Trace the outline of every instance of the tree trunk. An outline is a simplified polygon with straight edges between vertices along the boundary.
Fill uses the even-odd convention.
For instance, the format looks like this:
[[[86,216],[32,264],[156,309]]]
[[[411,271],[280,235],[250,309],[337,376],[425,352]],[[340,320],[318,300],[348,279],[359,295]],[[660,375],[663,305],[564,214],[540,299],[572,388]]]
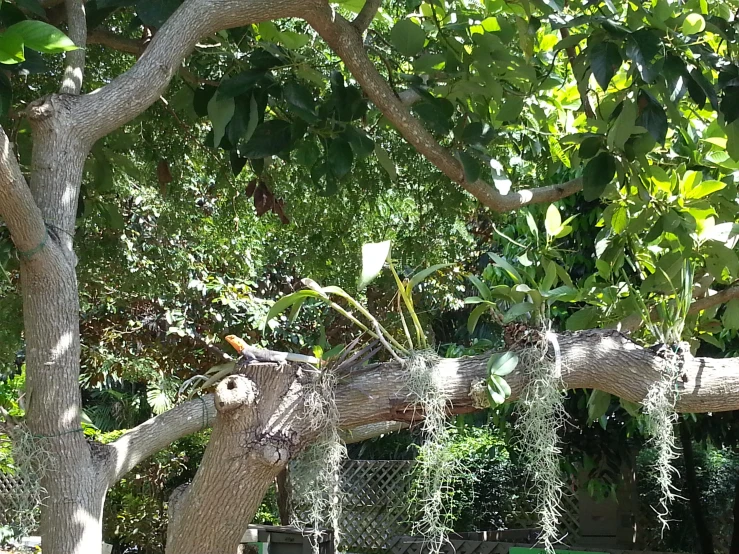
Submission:
[[[42,216],[45,238],[34,248],[20,253],[27,377],[26,388],[27,425],[34,438],[33,447],[44,450],[49,456],[41,483],[49,495],[41,511],[40,530],[46,554],[86,554],[99,551],[102,539],[102,509],[106,487],[100,478],[90,449],[81,431],[80,420],[81,401],[78,381],[80,356],[78,288],[75,269],[76,258],[72,247],[79,187],[88,147],[79,140],[65,116],[69,97],[53,96],[31,105],[29,115],[34,135],[33,170],[29,187]]]
[[[322,422],[311,421],[305,415],[303,404],[304,385],[311,378],[297,366],[291,365],[258,364],[243,367],[244,375],[233,375],[218,384],[215,395],[215,405],[218,412],[211,437],[200,467],[192,483],[173,511],[166,550],[167,554],[210,554],[235,553],[269,486],[294,455],[316,435]]]
[[[701,554],[714,554],[713,538],[706,521],[703,509],[701,505],[701,495],[698,487],[694,453],[691,434],[689,429],[685,420],[681,419],[679,425],[680,436],[686,470],[686,483],[690,507],[696,531],[696,537]]]

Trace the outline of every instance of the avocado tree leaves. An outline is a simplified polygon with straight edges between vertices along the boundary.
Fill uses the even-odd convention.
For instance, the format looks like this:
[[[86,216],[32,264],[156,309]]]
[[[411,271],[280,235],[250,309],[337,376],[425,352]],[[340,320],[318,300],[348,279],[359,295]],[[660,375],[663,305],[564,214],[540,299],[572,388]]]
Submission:
[[[292,127],[290,123],[286,121],[277,119],[272,119],[258,125],[251,139],[243,146],[239,150],[240,155],[246,158],[252,159],[263,158],[279,154],[289,146],[292,140]]]
[[[600,42],[589,47],[587,51],[593,74],[600,87],[604,90],[607,89],[615,73],[622,64],[622,59],[617,45],[612,42]]]
[[[641,29],[628,36],[625,42],[625,49],[627,57],[633,61],[642,79],[647,83],[652,83],[656,78],[660,69],[657,65],[656,57],[663,49],[661,38],[657,34],[657,30],[647,29]]]
[[[640,114],[637,120],[637,124],[647,129],[650,134],[659,144],[664,145],[668,126],[668,120],[664,109],[661,105],[650,93],[641,88],[637,101],[640,112]]]
[[[390,40],[394,47],[402,54],[409,57],[416,55],[423,49],[426,39],[426,35],[423,29],[416,23],[409,19],[404,19],[395,24],[390,33]]]
[[[608,152],[601,152],[590,160],[585,167],[583,174],[583,192],[584,198],[588,201],[592,201],[600,198],[608,184],[612,181],[615,176],[616,170],[616,162],[614,157]]]
[[[338,180],[344,177],[351,169],[354,157],[352,148],[348,142],[341,137],[332,141],[329,146],[327,152],[327,166],[332,175]]]

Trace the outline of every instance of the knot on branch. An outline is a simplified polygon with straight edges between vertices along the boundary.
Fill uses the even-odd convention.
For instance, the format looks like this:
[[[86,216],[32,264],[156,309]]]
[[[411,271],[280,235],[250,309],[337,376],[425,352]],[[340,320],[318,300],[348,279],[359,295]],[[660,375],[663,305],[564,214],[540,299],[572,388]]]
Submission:
[[[253,381],[242,375],[232,375],[221,382],[217,387],[215,393],[215,405],[218,412],[224,414],[231,412],[243,406],[251,406],[256,403],[258,392],[256,386]]]
[[[262,434],[255,439],[251,447],[254,456],[267,465],[272,466],[284,465],[290,460],[300,447],[300,438],[298,433],[294,431],[287,432],[283,431],[276,431]]]

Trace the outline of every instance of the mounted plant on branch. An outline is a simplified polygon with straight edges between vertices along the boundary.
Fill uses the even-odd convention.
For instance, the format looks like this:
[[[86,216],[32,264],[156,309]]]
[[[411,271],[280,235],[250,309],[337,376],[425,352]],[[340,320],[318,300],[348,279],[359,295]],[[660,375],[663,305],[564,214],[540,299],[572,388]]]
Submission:
[[[682,340],[692,300],[693,282],[693,270],[690,261],[684,261],[681,272],[682,282],[678,289],[673,286],[669,276],[663,272],[663,276],[674,292],[670,295],[658,295],[655,299],[655,316],[653,320],[653,311],[647,307],[640,292],[635,289],[631,290],[648,333],[658,341],[659,355],[664,358],[662,377],[652,385],[643,403],[643,409],[647,419],[647,431],[649,435],[649,443],[657,452],[653,473],[661,493],[657,514],[664,531],[668,526],[669,505],[674,501],[677,492],[673,484],[673,477],[678,473],[672,462],[679,457],[677,450],[674,428],[678,418],[675,408],[678,397],[678,384],[680,380],[685,357],[690,355],[689,345]]]
[[[274,304],[267,317],[267,322],[289,308],[292,321],[306,300],[313,299],[324,303],[348,319],[370,338],[371,343],[379,344],[406,370],[409,404],[423,415],[422,427],[425,440],[418,454],[418,486],[414,488],[416,499],[422,508],[415,529],[429,541],[433,551],[441,549],[447,530],[446,491],[457,468],[457,463],[449,448],[449,432],[447,418],[448,399],[437,369],[439,357],[430,347],[413,301],[413,289],[434,273],[451,264],[434,265],[415,274],[403,282],[390,257],[390,242],[363,245],[363,267],[358,286],[360,290],[366,287],[387,265],[397,286],[397,310],[403,337],[397,338],[362,304],[342,289],[334,286],[322,287],[312,280],[304,278],[303,283],[307,288],[284,297]],[[293,479],[313,481],[300,487],[307,492],[302,502],[309,507],[311,524],[316,530],[328,521],[339,536],[338,517],[340,509],[339,474],[345,451],[338,433],[338,418],[318,416],[327,421],[319,442],[307,450],[294,464],[291,474]],[[332,390],[342,370],[334,368],[333,378],[326,381],[320,397],[325,401],[316,403],[329,413],[336,413],[332,398]],[[348,358],[345,352],[342,357],[349,362],[339,363],[339,368],[362,363],[357,354]],[[377,352],[369,346],[359,352]],[[335,298],[349,306],[342,306]],[[326,375],[330,368],[323,368]]]
[[[560,464],[559,435],[567,417],[563,403],[566,395],[561,380],[561,357],[555,333],[551,332],[550,310],[553,302],[576,299],[579,295],[563,265],[563,253],[553,242],[572,233],[570,224],[576,216],[562,220],[559,209],[551,204],[546,213],[544,238],[540,241],[540,231],[533,216],[526,214],[526,224],[534,240],[531,248],[518,256],[523,271],[517,269],[503,257],[491,251],[488,255],[493,262],[482,277],[468,276],[480,295],[465,299],[466,304],[478,304],[468,318],[468,331],[472,333],[483,315],[489,312],[494,321],[504,326],[504,341],[507,352],[493,354],[488,361],[487,400],[489,406],[495,407],[504,403],[512,392],[504,377],[517,368],[525,374],[527,383],[517,405],[518,417],[517,422],[518,440],[528,473],[533,482],[533,496],[542,532],[538,539],[548,552],[553,552],[553,546],[559,539],[559,527],[564,480]],[[511,280],[514,285],[500,284],[489,287],[485,281]],[[516,246],[526,248],[523,244],[507,239]],[[560,287],[554,288],[558,281],[563,282]],[[494,275],[495,270],[500,272],[500,278]]]

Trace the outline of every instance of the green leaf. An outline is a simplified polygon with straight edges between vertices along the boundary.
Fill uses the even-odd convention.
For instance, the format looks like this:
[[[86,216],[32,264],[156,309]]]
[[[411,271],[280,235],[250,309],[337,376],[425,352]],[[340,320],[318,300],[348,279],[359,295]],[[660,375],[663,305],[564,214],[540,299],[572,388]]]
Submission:
[[[621,234],[627,227],[629,223],[628,209],[624,206],[618,206],[614,211],[610,222],[612,230],[617,234]]]
[[[490,309],[490,304],[484,303],[475,307],[471,313],[468,319],[467,324],[467,330],[470,335],[474,332],[475,329],[480,317]]]
[[[592,391],[587,403],[588,409],[588,417],[590,421],[598,420],[607,413],[609,407],[611,402],[611,394],[596,389]]]
[[[491,375],[489,378],[489,382],[493,384],[495,388],[496,388],[503,394],[504,398],[509,397],[511,393],[511,389],[506,380],[499,375]]]
[[[689,200],[702,198],[722,189],[728,185],[722,181],[712,180],[707,181],[703,181],[698,185],[691,189],[685,194],[685,198]]]
[[[327,164],[328,168],[337,179],[344,177],[351,169],[353,162],[353,152],[350,144],[346,141],[340,138],[332,141],[327,152]]]
[[[355,155],[358,159],[362,159],[366,158],[374,152],[375,144],[373,140],[369,138],[363,130],[360,130],[349,124],[344,131],[343,136],[349,143]]]
[[[724,116],[725,124],[728,125],[735,121],[739,118],[739,86],[728,86],[724,88],[724,93],[720,108],[721,112]]]
[[[25,46],[42,53],[59,53],[78,49],[71,40],[63,33],[55,27],[44,22],[32,20],[25,20],[14,24],[7,28],[4,35],[15,35],[20,37]]]
[[[217,90],[220,97],[230,97],[242,95],[250,92],[258,85],[265,81],[271,80],[271,75],[265,69],[257,69],[251,68],[243,71],[236,75],[223,80]]]
[[[391,241],[386,241],[379,243],[367,243],[362,246],[362,270],[358,286],[360,290],[364,288],[379,274],[390,255]]]
[[[225,133],[227,124],[231,121],[235,111],[235,103],[233,98],[222,98],[218,95],[214,95],[208,104],[208,116],[212,123],[214,148],[218,148]]]
[[[321,298],[320,294],[315,291],[308,289],[304,289],[285,296],[273,304],[269,311],[265,320],[265,325],[287,309],[292,307],[294,304],[303,302],[308,298]]]
[[[495,130],[487,123],[484,124],[480,122],[473,122],[464,127],[460,139],[466,143],[472,145],[479,145],[486,146],[495,136]]]
[[[283,88],[283,95],[290,108],[298,114],[302,118],[309,123],[316,123],[319,119],[316,110],[316,103],[312,94],[308,88],[294,80],[290,80]]]
[[[724,327],[729,330],[739,330],[739,299],[732,299],[727,304],[721,319]]]
[[[409,19],[404,19],[395,24],[390,33],[390,40],[394,47],[403,55],[409,57],[416,55],[423,49],[426,39],[426,35],[424,31],[420,26]]]
[[[584,198],[588,201],[592,201],[600,198],[608,184],[612,181],[616,173],[616,163],[614,157],[610,154],[606,152],[602,152],[590,160],[586,166],[583,173],[583,192]]]
[[[601,89],[606,90],[616,72],[620,67],[622,63],[622,59],[616,44],[612,42],[602,42],[589,47],[587,51],[593,74]]]
[[[485,283],[475,275],[469,275],[468,278],[478,290],[484,300],[490,300],[492,297],[491,292],[489,288],[486,283]]]
[[[239,151],[242,156],[252,159],[257,159],[279,154],[289,146],[292,138],[291,127],[290,123],[282,120],[274,119],[258,125],[252,137]]]
[[[641,404],[627,400],[620,397],[619,401],[621,406],[627,413],[633,417],[638,417],[641,409]]]
[[[533,303],[527,302],[522,302],[512,306],[510,309],[508,309],[504,315],[504,323],[508,323],[521,316],[530,313],[535,307]]]
[[[413,289],[414,287],[421,283],[427,278],[434,273],[446,267],[451,266],[455,264],[449,263],[442,264],[433,265],[416,273],[410,278],[406,289],[409,294]]]
[[[498,353],[492,354],[488,360],[487,365],[488,375],[505,376],[514,371],[518,364],[519,360],[518,356],[512,352],[506,352],[502,353]]]
[[[581,159],[590,159],[596,155],[604,145],[604,137],[600,136],[592,136],[584,139],[580,144],[578,153]]]
[[[641,90],[639,94],[639,105],[643,105],[641,113],[637,121],[637,125],[644,127],[657,142],[664,146],[668,125],[668,121],[666,113],[661,104],[650,94],[646,90]]]
[[[433,132],[444,135],[448,134],[452,128],[452,122],[451,118],[454,110],[453,105],[446,99],[435,98],[431,100],[424,100],[413,105],[412,110],[428,127]]]
[[[598,320],[598,314],[595,308],[591,307],[587,307],[577,311],[568,317],[566,321],[566,329],[569,331],[574,331],[592,328]]]
[[[589,36],[585,34],[573,34],[559,41],[554,47],[554,51],[556,51],[576,46]]]
[[[136,4],[136,13],[138,17],[145,25],[150,27],[161,28],[164,23],[175,11],[181,5],[181,0],[138,0]]]
[[[475,157],[464,151],[457,151],[456,153],[464,171],[465,181],[469,183],[474,183],[479,179],[481,172],[481,166],[479,162]]]
[[[299,49],[305,46],[310,42],[311,38],[309,35],[288,30],[280,32],[279,37],[279,41],[287,48],[293,50]]]
[[[16,0],[16,5],[20,8],[41,18],[46,18],[46,14],[45,10],[37,0]]]
[[[682,28],[682,32],[687,35],[693,35],[704,31],[706,24],[705,20],[701,14],[696,13],[692,13],[687,15],[683,21]]]
[[[547,233],[550,237],[554,237],[562,230],[562,219],[558,208],[554,204],[550,204],[547,210],[545,220],[545,228]]]
[[[242,141],[247,141],[251,138],[251,134],[256,127],[259,121],[252,121],[252,114],[257,120],[256,111],[256,103],[251,95],[243,95],[234,98],[234,113],[226,128],[226,135],[230,144],[236,147]]]
[[[397,169],[395,164],[386,150],[376,143],[375,146],[375,153],[379,163],[383,167],[390,177],[391,181],[395,182],[398,176],[397,173]]]
[[[526,218],[527,224],[533,235],[538,239],[539,234],[539,230],[536,222],[532,214],[526,209],[524,212]]]
[[[494,260],[495,264],[505,270],[510,276],[517,284],[522,284],[523,280],[521,276],[513,266],[503,258],[496,254],[492,252],[488,252],[489,257]]]
[[[0,64],[16,64],[25,60],[24,47],[22,38],[14,34],[4,33],[0,35]]]
[[[494,379],[490,378],[488,381],[488,392],[490,396],[490,400],[491,408],[502,404],[505,402],[505,394],[498,381],[498,379]]]
[[[659,52],[663,50],[662,39],[657,35],[658,31],[645,28],[634,32],[627,37],[626,42],[626,54],[635,64],[643,80],[648,83],[653,82],[657,75],[653,62],[654,59]]]
[[[607,140],[609,147],[623,150],[625,144],[635,130],[635,122],[637,115],[637,106],[633,101],[627,98],[622,102],[622,109],[608,134]]]

